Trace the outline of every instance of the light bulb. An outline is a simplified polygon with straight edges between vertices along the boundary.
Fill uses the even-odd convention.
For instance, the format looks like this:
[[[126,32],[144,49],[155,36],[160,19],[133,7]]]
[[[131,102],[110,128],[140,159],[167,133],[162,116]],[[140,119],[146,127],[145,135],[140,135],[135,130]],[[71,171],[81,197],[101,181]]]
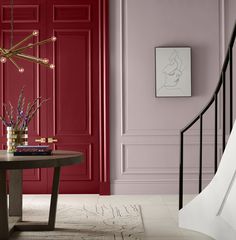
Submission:
[[[49,67],[50,69],[54,69],[55,67],[55,65],[54,64],[50,64]]]
[[[42,61],[44,64],[48,64],[49,63],[49,59],[45,58],[43,58]]]
[[[1,57],[0,59],[1,63],[5,63],[7,61],[6,57]]]
[[[39,35],[39,31],[38,30],[34,30],[32,34],[34,35],[32,36],[38,36]]]
[[[22,73],[24,72],[24,68],[19,68],[19,72]]]
[[[58,39],[54,36],[52,38],[51,36],[51,41],[54,42]]]

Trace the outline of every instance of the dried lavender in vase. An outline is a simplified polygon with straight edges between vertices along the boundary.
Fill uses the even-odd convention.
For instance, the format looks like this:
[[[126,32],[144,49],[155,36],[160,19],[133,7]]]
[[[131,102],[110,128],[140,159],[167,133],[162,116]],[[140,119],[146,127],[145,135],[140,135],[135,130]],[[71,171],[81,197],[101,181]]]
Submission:
[[[4,109],[4,113],[2,117],[0,114],[0,119],[6,127],[10,127],[15,130],[22,130],[28,127],[28,126],[30,122],[34,117],[37,112],[42,105],[43,104],[49,100],[47,99],[42,99],[42,97],[39,97],[35,99],[32,103],[30,101],[27,105],[27,107],[25,107],[24,87],[23,87],[20,92],[16,109],[15,110],[11,103],[9,100],[8,104],[4,103],[3,105]]]

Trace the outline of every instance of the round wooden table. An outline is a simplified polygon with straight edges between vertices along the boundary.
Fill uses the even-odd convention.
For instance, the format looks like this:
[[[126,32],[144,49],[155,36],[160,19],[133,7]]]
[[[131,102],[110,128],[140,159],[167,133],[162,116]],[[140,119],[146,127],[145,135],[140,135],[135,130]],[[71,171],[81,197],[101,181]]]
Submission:
[[[55,229],[55,224],[57,204],[59,184],[60,178],[60,170],[62,166],[66,166],[82,162],[84,157],[82,153],[78,152],[68,151],[63,151],[57,150],[52,152],[52,155],[44,156],[13,156],[13,154],[8,153],[2,150],[0,152],[0,240],[8,240],[10,235],[14,230],[19,231],[49,231]],[[54,172],[51,199],[49,215],[49,219],[47,223],[36,222],[32,223],[26,222],[22,222],[22,169],[43,168],[48,168],[53,166]],[[6,174],[7,170],[10,170],[9,179],[9,218],[14,219],[14,222],[9,225],[8,220],[7,191],[6,180]]]

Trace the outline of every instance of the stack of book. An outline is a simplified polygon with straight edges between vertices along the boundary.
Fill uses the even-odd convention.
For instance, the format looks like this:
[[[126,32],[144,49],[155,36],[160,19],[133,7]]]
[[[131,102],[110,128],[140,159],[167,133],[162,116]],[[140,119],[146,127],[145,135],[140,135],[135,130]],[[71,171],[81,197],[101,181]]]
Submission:
[[[28,145],[26,146],[18,146],[16,147],[16,151],[14,152],[14,156],[24,156],[41,155],[51,155],[52,151],[48,145]]]

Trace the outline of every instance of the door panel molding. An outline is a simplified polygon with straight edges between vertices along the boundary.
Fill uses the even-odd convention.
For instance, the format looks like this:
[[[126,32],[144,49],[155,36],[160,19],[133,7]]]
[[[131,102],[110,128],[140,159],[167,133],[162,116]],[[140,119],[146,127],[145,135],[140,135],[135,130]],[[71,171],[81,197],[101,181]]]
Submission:
[[[78,180],[85,181],[92,181],[92,144],[88,143],[81,143],[77,144],[56,144],[56,149],[60,150],[61,149],[71,151],[80,151],[84,153],[84,160],[81,164],[69,166],[67,167],[63,167],[61,171],[61,176],[60,180],[63,181],[80,181]],[[69,169],[71,170],[69,174],[67,174],[67,173]]]
[[[63,66],[67,69],[65,77],[62,68],[56,68],[53,79],[53,123],[54,121],[53,128],[54,126],[53,133],[55,135],[71,135],[76,136],[87,135],[92,136],[92,100],[91,77],[92,73],[91,60],[91,54],[92,50],[91,43],[91,30],[87,29],[82,30],[72,29],[53,29],[53,35],[57,37],[57,40],[53,46],[53,62],[55,62],[57,66]],[[63,96],[57,95],[57,91],[60,94],[66,91],[66,86],[60,86],[64,82],[60,80],[67,77],[71,79],[83,78],[84,86],[81,86],[80,89],[73,89],[73,83],[67,88],[71,88],[71,91],[78,91],[77,99],[71,100],[67,103],[69,100],[67,95],[63,100]],[[63,128],[63,122],[57,120],[63,118],[57,115],[59,114],[63,114],[62,107],[66,110],[76,111],[81,110],[77,107],[82,108],[82,111],[78,115],[78,119],[73,119],[73,122],[70,122],[64,125],[64,129]],[[77,57],[75,58],[85,58],[76,60],[71,57],[68,62],[69,54],[67,58],[64,53],[63,57],[59,54],[62,49],[65,53],[68,45],[68,50],[73,48],[73,41],[76,45],[73,52]],[[83,72],[83,75],[74,77],[73,70],[77,67],[79,73]],[[71,76],[67,76],[68,68],[71,69]],[[84,126],[82,129],[76,129],[76,126]],[[65,42],[69,35],[69,41],[66,45]],[[84,56],[80,56],[83,50],[84,48]],[[81,62],[84,62],[84,66],[79,66]],[[72,129],[65,129],[68,125]],[[76,46],[80,45],[77,48],[78,52],[76,52]],[[78,66],[69,66],[71,65],[78,64]],[[77,94],[70,94],[70,96],[74,96]],[[78,106],[78,105],[82,103],[82,106]],[[66,39],[63,41],[63,36]],[[80,71],[80,68],[85,69]],[[64,44],[61,43],[62,40]]]
[[[31,22],[38,23],[39,21],[39,5],[15,5],[14,3],[14,23],[33,23]],[[9,23],[11,18],[11,6],[9,5],[3,5],[1,9],[1,21],[4,23]]]
[[[91,5],[89,4],[79,4],[77,5],[53,5],[53,21],[54,23],[59,22],[90,22],[91,20]]]
[[[23,181],[41,181],[41,169],[37,168],[38,169],[29,169],[22,171],[24,172]]]

